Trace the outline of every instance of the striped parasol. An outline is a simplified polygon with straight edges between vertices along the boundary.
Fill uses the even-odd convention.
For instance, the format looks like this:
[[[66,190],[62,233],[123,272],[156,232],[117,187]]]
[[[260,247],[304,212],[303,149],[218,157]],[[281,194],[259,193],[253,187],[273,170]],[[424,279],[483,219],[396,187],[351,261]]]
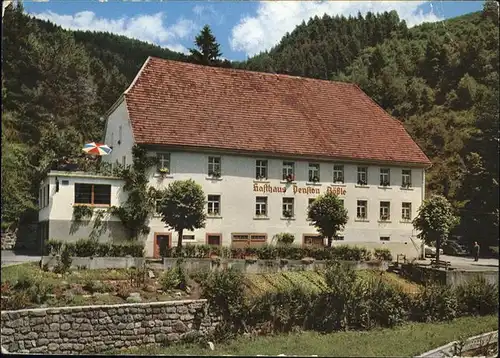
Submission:
[[[109,155],[112,150],[108,145],[92,142],[84,145],[83,150],[85,152],[88,154],[100,156]]]

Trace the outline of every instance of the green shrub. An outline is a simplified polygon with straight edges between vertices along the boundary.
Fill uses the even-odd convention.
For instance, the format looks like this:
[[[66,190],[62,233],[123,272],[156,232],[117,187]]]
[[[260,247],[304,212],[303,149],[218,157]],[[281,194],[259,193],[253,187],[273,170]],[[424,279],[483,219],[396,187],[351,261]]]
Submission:
[[[262,247],[260,247],[256,254],[257,254],[258,258],[263,260],[267,260],[276,259],[277,257],[277,253],[276,246],[266,244]]]
[[[375,259],[382,261],[392,261],[392,255],[389,249],[385,248],[376,248],[375,247],[374,252]]]
[[[129,256],[136,257],[144,257],[144,244],[139,242],[133,242],[131,243],[123,244],[122,247],[122,252],[124,256],[131,255]]]
[[[370,303],[370,319],[379,326],[386,327],[391,327],[403,323],[409,319],[410,301],[410,297],[401,290],[390,285],[380,279],[373,279],[368,284],[367,297]]]
[[[179,259],[174,267],[166,270],[164,272],[161,276],[159,281],[161,286],[164,291],[168,291],[176,289],[186,290],[187,286],[187,275],[182,265],[182,261],[183,260]]]
[[[275,236],[278,244],[286,245],[290,245],[294,242],[295,238],[295,237],[293,234],[289,233],[280,233],[276,235]]]
[[[183,254],[179,257],[193,258],[197,256],[197,249],[195,245],[187,244],[183,247]]]
[[[202,298],[206,298],[210,306],[214,308],[215,313],[221,315],[223,319],[226,323],[231,325],[232,329],[236,332],[240,331],[244,325],[244,317],[246,310],[244,302],[244,290],[243,277],[242,273],[231,268],[219,271],[211,272],[201,284],[202,294]]]
[[[220,256],[220,252],[219,247],[215,246],[205,245],[196,245],[195,247],[196,251],[195,256],[197,258],[205,258],[209,257],[212,253],[218,256]]]
[[[72,244],[65,244],[63,247],[60,257],[53,271],[56,273],[63,274],[67,272],[68,272],[71,267],[72,261],[72,256],[74,256],[74,245]]]
[[[75,256],[80,257],[88,257],[95,256],[98,244],[97,240],[89,239],[80,239],[76,241],[75,246]]]
[[[424,286],[413,299],[411,311],[411,316],[412,320],[422,322],[427,322],[451,320],[458,316],[458,302],[454,290],[448,286],[441,284],[431,283]]]
[[[52,240],[53,239],[49,240],[45,243],[45,253],[49,255],[53,255],[54,256],[60,254],[61,250],[63,244],[62,241]]]
[[[461,285],[456,289],[456,293],[459,304],[459,312],[463,315],[486,315],[496,313],[498,313],[499,302],[498,291],[498,285],[488,283],[484,277],[480,276],[476,276],[474,279]]]
[[[96,248],[96,256],[101,257],[108,257],[110,256],[111,248],[111,244],[109,243],[99,243]]]

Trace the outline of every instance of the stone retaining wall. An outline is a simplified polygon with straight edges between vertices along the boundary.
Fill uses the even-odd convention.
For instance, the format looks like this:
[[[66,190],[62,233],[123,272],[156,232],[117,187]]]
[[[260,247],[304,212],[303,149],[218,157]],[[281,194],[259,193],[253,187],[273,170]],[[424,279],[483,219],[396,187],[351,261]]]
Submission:
[[[72,257],[71,268],[76,269],[124,269],[135,267],[135,268],[142,267],[145,262],[145,258],[140,257],[134,258],[136,257]],[[58,264],[58,256],[42,256],[42,266],[46,265],[50,270]]]
[[[310,271],[325,268],[326,262],[320,260],[309,263],[298,260],[254,260],[254,261],[242,259],[220,259],[220,261],[209,259],[187,258],[183,260],[182,265],[187,272],[199,270],[218,270],[228,268],[233,268],[244,273],[273,273],[285,271]],[[351,266],[356,270],[367,269],[386,271],[390,262],[384,261],[370,261],[366,262],[360,261],[341,261],[344,263]],[[178,258],[163,258],[163,265],[165,270],[173,267],[177,264]]]
[[[206,336],[218,323],[218,318],[208,313],[206,300],[175,301],[130,304],[51,308],[41,309],[29,309],[1,312],[1,345],[11,353],[35,353],[68,354],[96,353],[119,348],[157,345],[167,342],[176,342],[191,339],[198,336]]]

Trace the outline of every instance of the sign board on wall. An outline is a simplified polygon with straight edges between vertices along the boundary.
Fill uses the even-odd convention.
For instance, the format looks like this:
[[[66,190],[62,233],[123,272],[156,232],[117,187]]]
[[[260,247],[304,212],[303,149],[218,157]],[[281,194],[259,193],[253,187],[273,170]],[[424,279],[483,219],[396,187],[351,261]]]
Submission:
[[[296,185],[290,186],[273,186],[269,184],[253,184],[253,191],[258,192],[263,194],[268,193],[291,193],[296,194],[317,195],[321,194],[320,188],[316,187],[306,186],[308,187],[300,187]],[[346,189],[342,187],[338,186],[328,186],[325,192],[330,193],[330,192],[338,196],[346,194]]]

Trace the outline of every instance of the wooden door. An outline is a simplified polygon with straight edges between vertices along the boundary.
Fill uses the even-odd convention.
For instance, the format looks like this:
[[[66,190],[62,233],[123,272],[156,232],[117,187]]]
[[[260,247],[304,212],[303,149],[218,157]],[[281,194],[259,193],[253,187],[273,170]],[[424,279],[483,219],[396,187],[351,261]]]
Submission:
[[[154,258],[161,258],[162,256],[162,247],[166,248],[170,248],[171,246],[171,234],[169,233],[155,233],[154,240]]]

